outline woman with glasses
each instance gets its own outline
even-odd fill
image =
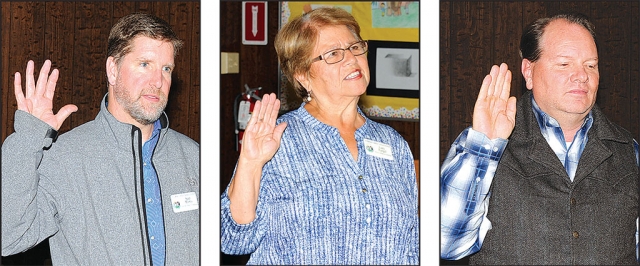
[[[418,199],[413,157],[406,141],[394,129],[368,119],[357,105],[360,97],[366,90],[370,77],[366,54],[368,45],[360,36],[360,26],[348,12],[335,8],[321,8],[309,12],[287,23],[276,36],[275,46],[282,70],[304,102],[299,108],[284,115],[276,120],[279,104],[274,95],[267,95],[257,104],[243,140],[242,149],[233,179],[221,198],[221,243],[223,252],[229,254],[252,254],[248,264],[276,264],[281,265],[304,264],[326,265],[335,264],[418,264]]]

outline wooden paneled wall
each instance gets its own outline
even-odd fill
[[[166,111],[170,121],[170,127],[200,142],[200,3],[195,1],[179,2],[77,2],[70,1],[58,2],[9,2],[3,1],[0,6],[1,32],[1,60],[0,78],[1,94],[0,115],[2,123],[1,142],[13,131],[14,112],[17,108],[14,93],[14,73],[21,72],[23,79],[23,89],[26,64],[28,60],[34,60],[36,67],[36,77],[45,59],[50,59],[54,68],[58,68],[60,72],[54,102],[54,112],[66,104],[71,103],[78,105],[79,111],[73,114],[66,120],[61,128],[61,133],[95,118],[100,108],[100,102],[107,91],[107,85],[105,67],[108,35],[112,26],[121,16],[136,12],[144,12],[154,14],[167,21],[185,44],[175,60],[176,68],[173,75],[169,101]],[[2,258],[2,264],[41,265],[48,262],[49,253],[46,241],[27,252]]]
[[[640,9],[638,1],[540,1],[533,2],[508,1],[440,1],[440,8],[440,129],[440,163],[443,161],[451,144],[462,130],[471,125],[473,107],[482,81],[492,65],[506,62],[513,73],[511,94],[519,99],[526,89],[520,69],[521,61],[519,54],[520,37],[525,26],[539,18],[552,15],[562,11],[580,12],[588,16],[595,25],[599,55],[600,85],[596,102],[609,118],[633,133],[636,139],[640,139],[639,95],[640,89],[640,47],[639,43],[640,31]]]
[[[240,152],[235,151],[235,145],[233,109],[234,100],[237,95],[244,91],[244,85],[248,84],[251,88],[262,87],[262,93],[277,93],[278,83],[278,69],[277,56],[273,45],[279,26],[280,15],[278,6],[278,2],[268,2],[268,45],[243,45],[241,41],[241,13],[242,9],[240,1],[222,1],[220,5],[220,45],[221,52],[238,52],[240,57],[240,74],[224,74],[220,76],[220,110],[221,114],[220,139],[220,165],[221,169],[220,176],[220,194],[227,188]],[[375,120],[392,126],[408,141],[415,159],[419,159],[419,122],[384,120]],[[229,256],[221,253],[222,264],[245,264],[248,256]]]
[[[640,139],[639,97],[640,87],[639,79],[640,73],[640,9],[638,1],[540,1],[533,2],[506,1],[440,1],[440,163],[442,163],[452,143],[462,130],[471,125],[473,108],[483,79],[488,73],[492,65],[506,62],[513,73],[511,94],[519,99],[526,89],[520,68],[519,43],[523,28],[538,18],[549,16],[562,11],[583,13],[588,16],[595,25],[599,55],[600,85],[596,102],[609,118],[633,133],[636,139]],[[463,265],[468,263],[468,257],[458,261],[449,261],[441,260],[441,265]]]

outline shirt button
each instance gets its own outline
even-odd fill
[[[361,175],[357,178],[361,180],[363,179],[363,176]]]
[[[368,191],[366,189],[362,189],[362,192],[365,193]]]
[[[576,205],[576,199],[575,198],[571,198],[570,201],[571,205]]]
[[[491,148],[492,147],[488,144],[485,144],[484,147],[485,149],[490,150]]]
[[[149,197],[147,201],[150,203],[152,202],[152,199],[150,198]]]
[[[153,240],[156,238],[153,236],[151,236],[150,239]]]
[[[572,235],[573,235],[574,238],[579,238],[579,233],[577,231],[573,231]]]
[[[366,204],[365,207],[368,209],[370,209],[370,204]]]
[[[368,223],[372,222],[371,221],[371,218],[367,218],[366,221]]]

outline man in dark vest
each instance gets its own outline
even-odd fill
[[[483,81],[474,109],[472,126],[464,130],[453,144],[441,169],[441,258],[455,260],[471,255],[469,264],[555,264],[600,265],[623,264],[637,264],[636,243],[638,208],[638,145],[629,132],[608,120],[595,103],[599,80],[598,55],[593,26],[586,17],[576,14],[563,14],[537,20],[524,31],[520,46],[522,61],[521,70],[528,90],[518,101],[510,95],[511,74],[506,65],[494,66]]]

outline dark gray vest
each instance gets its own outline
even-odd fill
[[[589,138],[582,155],[572,183],[564,168],[542,135],[533,113],[530,98],[532,93],[528,92],[519,100],[514,131],[498,166],[492,185],[487,217],[492,223],[480,251],[470,258],[470,264],[494,265],[499,264],[525,264],[586,265],[636,264],[635,245],[636,219],[638,215],[638,174],[632,136],[625,130],[609,121],[596,105],[593,109],[594,123],[588,134]]]

